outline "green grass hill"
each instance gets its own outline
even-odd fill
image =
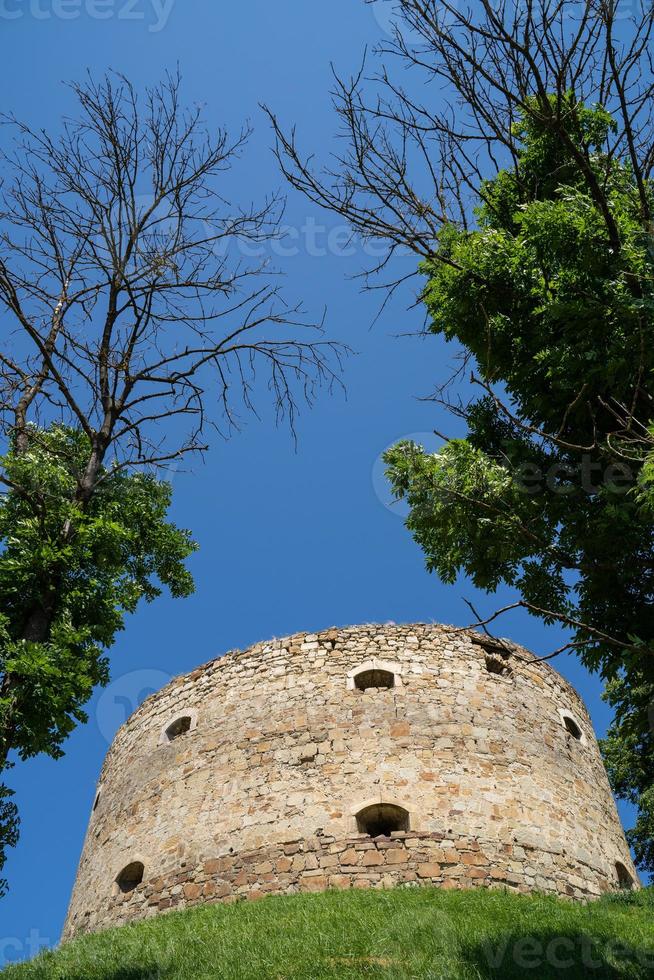
[[[264,980],[322,980],[326,978],[416,978],[434,980],[589,978],[654,978],[654,890],[607,897],[584,906],[542,896],[523,896],[496,891],[446,891],[427,888],[403,888],[390,891],[353,891],[268,898],[258,902],[208,906],[162,916],[137,924],[77,939],[54,952],[47,952],[26,964],[10,966],[0,973],[2,980]]]

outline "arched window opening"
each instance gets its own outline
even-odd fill
[[[617,876],[619,888],[626,890],[632,890],[634,887],[634,881],[631,875],[625,866],[625,865],[620,862],[615,862],[615,869]]]
[[[172,741],[190,731],[192,723],[192,718],[189,716],[184,716],[175,720],[166,730],[166,737],[168,741]]]
[[[395,678],[393,673],[389,671],[381,669],[373,669],[363,671],[355,676],[355,685],[358,690],[365,691],[371,689],[389,689],[395,687]]]
[[[390,837],[393,832],[405,832],[409,830],[409,813],[403,808],[392,804],[380,803],[367,806],[356,815],[358,832],[367,834],[373,838],[380,836]]]
[[[564,718],[564,724],[567,731],[576,741],[581,741],[582,737],[582,732],[578,724],[570,716],[566,715]]]
[[[144,873],[144,865],[140,862],[132,862],[124,868],[116,878],[116,882],[121,893],[130,893],[143,881]]]
[[[492,655],[486,655],[485,660],[486,669],[489,673],[505,677],[511,677],[513,672],[510,666],[501,657]]]
[[[366,661],[352,668],[347,675],[347,689],[351,691],[364,691],[399,688],[403,685],[401,665],[398,663],[371,658]]]

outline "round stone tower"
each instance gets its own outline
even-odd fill
[[[63,936],[124,923],[173,908],[268,894],[426,883],[447,888],[495,886],[584,898],[639,885],[586,710],[577,693],[547,664],[512,643],[436,625],[372,625],[295,635],[227,654],[176,680],[144,702],[117,734],[102,771]]]

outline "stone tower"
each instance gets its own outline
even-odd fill
[[[449,888],[491,886],[584,898],[639,885],[586,710],[579,696],[561,676],[521,647],[436,625],[371,625],[296,635],[227,654],[176,680],[144,702],[117,734],[102,771],[63,936],[124,923],[173,908],[267,894],[425,883]]]

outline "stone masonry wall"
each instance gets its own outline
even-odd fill
[[[63,938],[194,904],[329,888],[406,886],[421,882],[449,887],[497,886],[584,898],[619,889],[617,861],[638,884],[586,709],[576,692],[549,666],[513,644],[494,650],[482,636],[433,625],[347,627],[275,640],[227,654],[176,680],[148,699],[119,731],[103,766]],[[356,814],[371,803],[394,803],[409,812],[409,830],[374,840],[357,831]],[[390,670],[395,676],[394,688],[356,690],[354,676],[360,667]],[[132,861],[144,864],[143,882],[127,894],[120,891],[115,878]],[[191,730],[169,742],[163,733],[180,716],[191,717]],[[566,714],[578,726],[577,737],[565,728]]]

